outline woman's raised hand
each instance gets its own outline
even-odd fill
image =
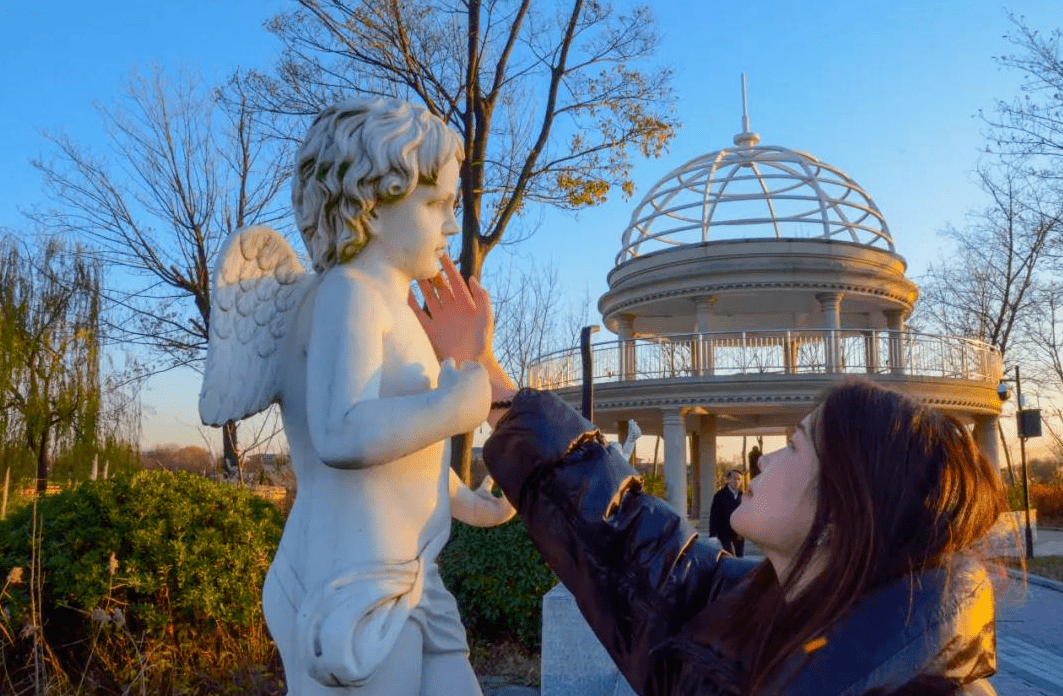
[[[458,365],[467,360],[481,362],[493,355],[493,316],[489,297],[475,277],[466,283],[451,259],[445,254],[442,258],[442,272],[430,280],[418,280],[426,304],[421,307],[412,291],[407,301],[428,336],[439,359],[453,358]]]

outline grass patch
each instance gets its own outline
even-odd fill
[[[488,679],[492,687],[513,684],[540,687],[540,651],[530,649],[521,643],[514,640],[481,641],[470,635],[470,659],[475,673],[481,677],[481,681]]]
[[[1038,575],[1056,581],[1063,582],[1063,557],[1055,556],[1048,557],[1036,557],[1032,559],[1027,559],[1027,572],[1034,575]]]
[[[1042,516],[1039,510],[1038,529],[1045,529],[1063,531],[1063,517],[1043,515]]]
[[[1039,576],[1060,582],[1063,582],[1063,557],[1057,556],[1046,556],[1026,559],[1026,573]],[[1007,560],[1006,565],[1011,568],[1017,569],[1020,567],[1018,562],[1014,560]]]

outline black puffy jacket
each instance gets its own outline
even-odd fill
[[[720,598],[734,591],[755,563],[721,554],[717,545],[701,542],[690,525],[663,501],[642,493],[640,477],[614,448],[607,446],[595,426],[550,393],[521,389],[483,448],[486,465],[522,517],[537,548],[575,598],[585,618],[633,688],[641,694],[738,694],[742,665],[740,660],[730,659],[713,645],[714,632],[705,619]],[[826,645],[811,654],[792,657],[762,694],[834,696],[943,693],[995,694],[984,678],[996,672],[993,591],[984,568],[977,562],[957,559],[948,570],[933,570],[879,588],[865,596],[849,614],[828,632]]]

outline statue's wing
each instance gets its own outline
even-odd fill
[[[237,230],[224,242],[213,277],[208,349],[199,404],[200,415],[204,424],[219,426],[230,420],[239,420],[263,410],[279,398],[279,376],[283,368],[278,358],[281,345],[292,327],[294,318],[313,277],[306,272],[291,246],[278,232],[264,225]]]

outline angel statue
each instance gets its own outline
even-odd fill
[[[452,516],[475,526],[494,526],[515,514],[506,499],[492,496],[490,479],[472,491],[449,468],[448,437],[475,429],[489,414],[492,389],[491,371],[478,361],[491,337],[489,299],[478,283],[465,284],[446,254],[447,238],[459,231],[453,212],[463,146],[458,136],[425,108],[396,99],[370,98],[340,102],[316,116],[297,155],[292,190],[294,215],[314,268],[307,273],[292,248],[277,232],[262,226],[237,231],[226,241],[214,273],[209,346],[199,406],[203,422],[212,426],[250,416],[278,402],[299,488],[263,589],[264,614],[283,661],[289,694],[427,695],[480,694],[455,600],[441,583],[436,557],[448,538]],[[467,311],[480,312],[480,332],[447,326],[445,307],[420,307],[410,292],[415,279],[437,299],[440,292],[459,293]]]

